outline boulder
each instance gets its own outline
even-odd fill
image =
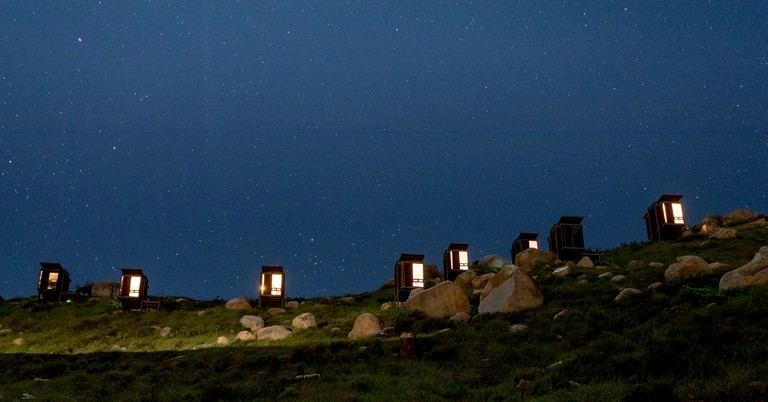
[[[645,261],[641,260],[633,260],[628,263],[628,268],[631,269],[639,269],[645,267],[646,265]]]
[[[479,266],[493,268],[501,268],[505,265],[505,261],[501,256],[497,255],[490,255],[482,257],[477,264]]]
[[[754,212],[744,209],[735,210],[722,218],[722,226],[735,226],[743,224],[752,222],[760,218],[760,215]]]
[[[599,279],[609,280],[613,277],[613,273],[611,272],[606,272],[599,275],[598,276]]]
[[[260,329],[257,334],[257,338],[259,341],[266,340],[281,340],[291,336],[292,332],[291,330],[285,327],[281,326],[271,326]]]
[[[737,237],[737,232],[735,229],[729,228],[719,228],[713,233],[708,237],[713,238],[715,238],[724,240],[725,239],[733,239]]]
[[[768,283],[768,246],[762,246],[750,262],[734,270],[725,273],[720,280],[719,285],[719,289],[741,288],[754,285],[759,285]]]
[[[285,309],[276,307],[272,307],[267,310],[267,313],[270,315],[278,315],[283,314],[287,311]]]
[[[17,338],[12,341],[12,343],[13,345],[18,346],[22,346],[26,344],[26,343],[25,339],[21,338]]]
[[[489,280],[481,294],[481,299],[478,309],[479,314],[504,312],[517,312],[540,307],[543,303],[543,295],[540,289],[531,276],[516,266],[511,265],[503,268],[490,280]]]
[[[632,288],[625,288],[620,291],[620,293],[614,298],[613,302],[618,302],[631,299],[636,297],[642,294],[640,290]]]
[[[610,281],[616,283],[622,282],[626,280],[628,278],[624,275],[615,275],[610,278]]]
[[[653,293],[662,293],[666,290],[666,286],[661,282],[655,282],[648,286],[648,290]]]
[[[356,303],[356,298],[352,296],[346,296],[338,299],[339,303],[346,305],[351,305]]]
[[[160,336],[165,337],[169,336],[172,332],[172,328],[170,327],[163,327],[159,332]]]
[[[472,280],[472,284],[471,285],[473,289],[480,289],[484,287],[490,279],[494,277],[496,275],[492,273],[487,273],[489,274],[485,274],[477,276]]]
[[[585,256],[584,256],[576,265],[581,268],[594,268],[594,263],[589,257]]]
[[[119,294],[119,284],[115,282],[105,281],[99,282],[93,284],[91,288],[91,296],[95,297],[117,299]]]
[[[307,312],[302,314],[301,314],[293,319],[292,324],[292,328],[299,329],[306,329],[313,328],[317,327],[316,319],[312,313]]]
[[[471,320],[471,316],[467,313],[463,312],[459,312],[449,318],[450,321],[456,323],[466,323],[470,321]]]
[[[247,310],[252,308],[248,299],[244,297],[237,297],[227,301],[225,305],[225,309],[232,310]]]
[[[708,263],[700,257],[691,255],[677,257],[677,262],[670,265],[664,273],[665,280],[668,282],[681,280],[694,277],[709,275],[713,273],[712,269]]]
[[[529,248],[516,254],[514,264],[526,272],[530,273],[539,266],[550,265],[554,264],[556,257],[554,253],[532,248]]]
[[[256,339],[256,337],[249,331],[247,331],[243,330],[245,331],[240,331],[236,336],[235,340],[240,341],[252,341]]]
[[[468,314],[471,310],[469,300],[464,290],[451,281],[443,281],[437,285],[416,294],[412,294],[406,301],[404,305],[406,309],[413,311],[417,310],[422,312],[429,317],[436,318],[447,318],[462,312]]]
[[[296,309],[300,307],[300,303],[297,301],[289,301],[285,303],[285,308],[288,309]]]
[[[265,327],[265,323],[263,318],[253,315],[246,315],[241,317],[239,321],[240,324],[247,328],[251,331],[257,331]]]
[[[708,215],[696,226],[699,227],[699,232],[703,234],[712,234],[721,227],[721,218],[719,215],[711,214]]]
[[[7,334],[12,333],[12,330],[7,328],[0,330],[0,335],[4,335]]]
[[[394,307],[394,302],[386,302],[382,304],[380,308],[382,311],[387,310],[388,310]]]
[[[348,338],[353,339],[369,338],[377,336],[382,331],[383,323],[379,318],[372,314],[368,313],[361,313],[356,319],[352,330],[348,333]]]
[[[529,327],[527,325],[523,324],[514,324],[509,327],[510,332],[513,333],[518,333],[526,331]]]
[[[564,266],[555,269],[552,274],[555,276],[560,277],[564,277],[570,274],[571,271],[569,266]]]
[[[454,283],[462,289],[466,289],[471,287],[473,280],[478,276],[476,272],[470,270],[464,272],[460,274],[454,279]]]
[[[220,335],[217,339],[216,344],[221,345],[227,345],[231,342],[230,341],[227,337],[221,336]]]

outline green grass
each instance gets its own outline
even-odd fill
[[[169,299],[164,310],[152,312],[118,312],[113,301],[99,300],[66,304],[37,304],[33,298],[10,300],[0,305],[0,325],[14,332],[0,336],[0,400],[19,400],[25,392],[40,400],[70,401],[109,399],[116,401],[236,400],[389,401],[415,400],[520,401],[516,384],[523,378],[532,382],[525,401],[635,401],[658,400],[707,401],[768,401],[768,285],[722,292],[717,288],[721,273],[668,285],[661,295],[645,290],[650,283],[663,280],[664,270],[677,256],[691,254],[737,267],[750,260],[768,238],[768,230],[762,225],[739,227],[739,239],[717,241],[693,237],[674,242],[632,244],[605,252],[603,259],[611,272],[628,276],[626,282],[616,283],[596,278],[604,269],[575,269],[565,278],[553,277],[547,269],[535,272],[546,301],[541,308],[521,313],[474,316],[469,324],[460,325],[397,308],[381,311],[381,304],[393,298],[391,286],[355,296],[357,302],[348,306],[333,298],[310,299],[299,308],[273,317],[258,309],[246,312],[227,311],[220,302],[176,303]],[[295,332],[288,340],[272,342],[235,342],[224,347],[213,344],[220,335],[232,339],[242,328],[238,319],[246,313],[260,315],[271,325],[289,325],[296,315],[310,311],[318,320],[318,328]],[[396,330],[393,337],[356,341],[346,339],[357,315],[371,311]],[[398,359],[400,330],[416,333],[417,358]],[[618,303],[612,300],[627,285],[644,291],[638,298]],[[628,269],[630,260],[661,261],[665,267]],[[510,333],[509,326],[520,322],[530,327],[526,332]],[[169,337],[160,337],[158,329],[167,326],[174,330]],[[566,319],[554,322],[554,314],[567,309]],[[17,336],[27,340],[24,346],[10,345]],[[320,378],[296,379],[298,375],[317,373]],[[113,345],[127,348],[127,352],[111,352]],[[578,284],[577,278],[586,278],[588,284]]]

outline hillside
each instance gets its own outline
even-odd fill
[[[161,311],[119,312],[113,300],[95,299],[79,303],[37,304],[34,298],[7,300],[0,307],[0,401],[28,399],[70,401],[92,400],[137,401],[206,400],[377,400],[522,400],[517,385],[523,380],[529,381],[525,401],[646,400],[718,401],[768,400],[768,320],[764,317],[768,306],[768,285],[721,291],[717,285],[723,273],[751,261],[760,247],[768,245],[768,226],[763,221],[735,227],[737,238],[719,239],[697,234],[676,241],[625,245],[603,253],[604,269],[575,267],[564,277],[552,275],[552,267],[540,267],[535,277],[544,295],[544,306],[516,314],[475,314],[469,323],[461,324],[397,308],[382,310],[380,305],[394,298],[391,286],[346,298],[332,297],[307,300],[297,308],[273,315],[257,308],[244,312],[225,309],[223,303],[167,298]],[[318,327],[297,331],[282,341],[239,341],[217,346],[220,335],[232,339],[245,328],[238,322],[245,313],[263,317],[269,325],[291,326],[294,317],[307,312],[315,316]],[[672,282],[665,281],[664,270],[682,255],[696,255],[709,262],[727,264],[710,275]],[[387,335],[358,341],[346,338],[357,316],[365,312],[377,314],[390,329]],[[401,331],[415,334],[415,358],[399,358]],[[614,302],[619,290],[630,286],[642,292],[630,300]],[[627,277],[621,283],[599,278],[605,270]],[[650,283],[664,282],[662,290],[648,291]],[[522,332],[509,330],[515,323],[527,326]],[[159,333],[165,326],[172,330],[166,337]],[[11,344],[17,338],[24,338],[24,345]]]

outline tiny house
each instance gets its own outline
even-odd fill
[[[57,302],[62,300],[62,294],[69,293],[70,277],[68,271],[62,267],[59,263],[40,262],[41,268],[39,273],[38,284],[39,301],[52,301]]]
[[[649,207],[644,217],[646,224],[647,233],[649,241],[672,240],[676,239],[681,236],[685,224],[683,214],[682,204],[680,203],[681,195],[662,195],[658,200]]]
[[[284,271],[282,266],[263,266],[260,277],[259,296],[259,306],[263,308],[268,308],[275,307],[282,308],[285,304],[285,278]]]
[[[148,280],[141,269],[123,268],[120,284],[119,297],[123,310],[142,310],[145,306],[145,300],[148,290]]]
[[[444,269],[443,276],[445,280],[453,280],[460,274],[469,270],[468,244],[451,243],[448,248],[444,253],[443,258]]]
[[[572,216],[564,216],[551,228],[548,240],[550,251],[554,252],[560,260],[573,260],[580,259],[584,252],[584,243],[582,221],[584,217]]]
[[[527,249],[533,248],[534,249],[538,249],[538,240],[537,242],[538,233],[525,233],[523,232],[515,239],[510,250],[511,256],[512,261],[514,261],[517,254]]]
[[[424,254],[401,254],[400,258],[395,265],[395,301],[399,302],[403,302],[408,299],[411,291],[416,288],[423,288],[425,284],[424,266],[423,262]]]

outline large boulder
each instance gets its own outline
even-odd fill
[[[352,330],[348,333],[348,338],[353,339],[369,338],[377,336],[381,331],[383,327],[383,322],[379,318],[372,314],[368,313],[361,313],[356,319]]]
[[[422,312],[429,317],[436,318],[447,318],[461,312],[466,313],[470,313],[471,307],[466,293],[458,286],[451,281],[443,281],[435,286],[427,289],[417,294],[412,294],[406,301],[404,305],[406,309],[412,311],[417,310]]]
[[[473,289],[479,289],[484,288],[489,280],[495,276],[496,275],[492,273],[489,273],[481,275],[475,277],[472,281],[471,285]]]
[[[454,283],[462,289],[466,289],[471,287],[473,280],[479,275],[474,271],[469,270],[460,274],[454,279]]]
[[[754,285],[758,285],[768,283],[768,246],[762,246],[750,262],[741,267],[724,274],[719,283],[719,289],[740,288]]]
[[[102,282],[98,282],[93,284],[91,288],[91,296],[95,297],[117,299],[119,294],[119,284],[115,282],[106,281]]]
[[[735,226],[743,224],[752,222],[760,218],[760,214],[744,209],[735,210],[722,218],[722,222],[723,226]]]
[[[594,262],[588,256],[584,256],[576,265],[581,268],[594,268]]]
[[[504,266],[505,262],[501,256],[497,255],[490,255],[482,257],[478,262],[477,265],[483,267],[496,268],[500,268]]]
[[[554,253],[532,248],[529,248],[516,254],[514,264],[526,272],[531,273],[537,266],[550,265],[554,264],[556,257]]]
[[[237,297],[227,301],[225,305],[225,309],[232,310],[247,310],[252,308],[248,299],[244,297]]]
[[[517,312],[540,307],[543,303],[543,296],[540,289],[532,277],[515,265],[508,265],[503,268],[487,283],[485,288],[481,294],[481,300],[478,309],[478,313]]]
[[[735,229],[729,228],[719,228],[713,233],[708,237],[713,238],[715,238],[723,240],[728,239],[733,239],[737,237],[737,232]]]
[[[312,313],[306,312],[296,317],[292,320],[292,328],[299,329],[304,329],[313,328],[317,327],[316,319]]]
[[[256,337],[259,341],[266,340],[280,340],[284,339],[288,337],[292,334],[291,330],[285,327],[281,326],[271,326],[260,329],[257,333]]]
[[[251,331],[257,331],[265,327],[265,323],[263,318],[253,315],[244,315],[239,321],[240,324],[247,328]]]
[[[691,255],[677,257],[677,262],[670,265],[665,272],[664,274],[666,282],[681,280],[694,277],[709,275],[713,273],[713,271],[709,264],[705,260],[700,257]]]

